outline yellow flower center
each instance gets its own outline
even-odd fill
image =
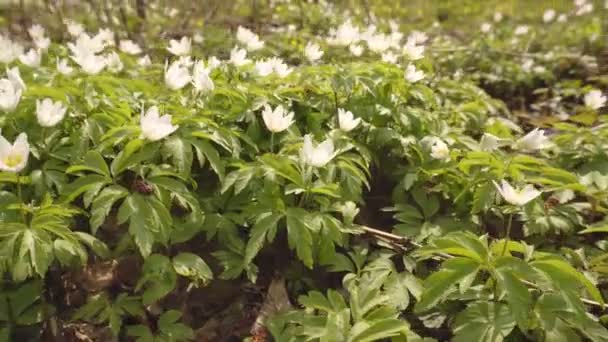
[[[15,167],[19,165],[23,160],[23,158],[21,155],[15,154],[10,154],[4,158],[3,162],[6,166],[11,167]]]

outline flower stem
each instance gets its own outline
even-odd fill
[[[24,205],[23,199],[22,192],[21,180],[19,174],[16,174],[17,178],[17,194],[20,202],[19,203],[19,210],[21,214],[24,224],[27,224]]]
[[[512,214],[509,214],[509,216],[506,230],[505,239],[501,256],[503,256],[505,255],[507,250],[507,246],[510,240],[510,236],[512,224]]]
[[[274,153],[274,132],[271,132],[270,143],[270,152],[273,153]]]

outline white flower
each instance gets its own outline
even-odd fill
[[[150,58],[149,55],[143,55],[145,56],[141,57],[137,60],[137,64],[142,67],[150,66],[152,63]]]
[[[83,25],[77,22],[70,20],[65,22],[67,29],[68,33],[73,37],[77,37],[84,32],[84,28]]]
[[[221,65],[221,61],[216,57],[215,56],[211,56],[207,61],[208,68],[212,70],[216,68]]]
[[[33,40],[45,38],[45,30],[41,25],[37,24],[34,25],[32,25],[28,30],[28,32],[30,36]]]
[[[503,17],[503,16],[501,12],[495,12],[493,18],[494,22],[498,23],[498,22],[502,21]]]
[[[416,45],[416,44],[415,40],[411,39],[409,39],[406,43],[403,48],[403,52],[409,59],[413,61],[418,60],[424,57],[424,53],[425,47],[421,45],[420,46]]]
[[[54,102],[49,98],[45,98],[43,101],[37,100],[36,103],[36,114],[38,122],[42,127],[50,127],[54,126],[63,119],[66,113],[67,109],[60,101]]]
[[[489,23],[485,22],[481,25],[480,29],[482,33],[487,33],[491,31],[492,25]]]
[[[214,84],[212,80],[209,75],[211,71],[211,69],[205,67],[203,61],[199,61],[194,65],[192,75],[192,83],[195,91],[204,93],[209,92],[214,90]]]
[[[285,63],[279,58],[275,57],[269,59],[269,61],[272,65],[274,71],[278,76],[282,78],[285,77],[290,74],[293,70]]]
[[[247,50],[252,51],[259,50],[264,46],[264,42],[259,39],[258,35],[254,33],[250,30],[241,26],[237,27],[237,35],[236,33],[237,40],[246,46]]]
[[[284,109],[282,105],[278,105],[274,110],[268,105],[266,104],[262,113],[263,120],[268,130],[274,133],[285,131],[293,122],[294,112],[288,112]]]
[[[540,128],[536,128],[530,132],[523,137],[516,141],[515,148],[526,151],[532,151],[542,149],[548,146],[550,143],[549,139],[544,135],[544,131],[539,129]]]
[[[324,52],[321,50],[319,45],[315,43],[309,42],[306,46],[304,50],[304,54],[307,59],[311,62],[314,62],[318,60],[323,56]]]
[[[338,121],[340,129],[346,131],[346,132],[350,131],[354,129],[360,124],[361,120],[361,118],[357,118],[355,119],[352,112],[344,110],[345,109],[339,108],[338,109]]]
[[[543,14],[543,22],[547,23],[552,21],[555,17],[556,15],[556,11],[553,9],[547,9]]]
[[[107,67],[110,72],[115,73],[121,72],[123,68],[123,64],[121,60],[119,55],[115,52],[113,51],[111,52],[105,56],[106,64]]]
[[[0,135],[0,170],[7,172],[17,173],[23,169],[27,164],[30,150],[26,133],[20,133],[12,145],[8,142],[4,136]]]
[[[0,110],[7,112],[11,112],[15,109],[19,102],[21,97],[22,92],[20,89],[16,89],[12,82],[8,79],[0,79]]]
[[[539,196],[541,192],[537,190],[531,185],[527,185],[522,189],[516,189],[511,186],[506,180],[502,180],[500,187],[494,180],[493,182],[495,186],[505,201],[513,205],[522,206]]]
[[[565,189],[554,193],[553,197],[554,197],[562,204],[566,203],[575,198],[575,194],[573,190],[567,189]]]
[[[450,155],[449,154],[449,149],[447,145],[443,141],[439,139],[435,139],[431,147],[431,152],[430,154],[432,158],[441,160],[445,160],[449,159]]]
[[[408,41],[411,40],[416,44],[423,44],[428,40],[428,36],[424,32],[418,31],[414,30],[416,31],[412,31],[408,37]]]
[[[254,67],[255,73],[259,76],[264,77],[270,75],[273,71],[273,63],[268,60],[261,60],[256,62]]]
[[[72,56],[73,61],[79,65],[85,73],[91,75],[95,75],[102,71],[106,66],[106,58],[101,55],[97,55],[90,53],[85,54],[81,54],[76,56]]]
[[[231,50],[230,55],[230,62],[237,67],[245,65],[251,62],[251,60],[247,59],[247,51],[244,49],[240,49],[237,47],[235,47]]]
[[[390,47],[391,43],[391,41],[389,37],[383,34],[375,34],[377,35],[373,35],[366,40],[369,49],[374,52],[379,53],[381,53],[385,51]]]
[[[193,39],[194,42],[199,44],[203,42],[204,40],[204,38],[202,34],[197,32],[197,33],[194,34],[192,39]]]
[[[140,122],[140,126],[142,131],[142,135],[147,139],[151,141],[156,141],[161,139],[173,133],[179,127],[176,125],[172,125],[171,120],[171,115],[166,115],[160,116],[157,106],[151,106],[144,115],[142,111]]]
[[[361,45],[357,44],[353,44],[349,46],[349,50],[353,56],[360,57],[363,52],[363,48]]]
[[[480,147],[482,151],[486,151],[490,152],[493,151],[499,147],[500,147],[501,143],[501,139],[489,133],[484,133],[480,141]]]
[[[325,166],[328,162],[332,160],[335,154],[334,149],[333,143],[331,139],[327,139],[315,147],[312,141],[312,137],[309,135],[305,135],[303,146],[300,153],[301,159],[304,164],[319,168]]]
[[[382,54],[381,58],[382,60],[383,61],[387,63],[396,64],[397,62],[398,56],[392,52],[390,51],[387,52]]]
[[[96,54],[100,52],[104,49],[105,45],[103,40],[101,36],[99,35],[92,37],[85,33],[79,35],[74,43],[69,42],[67,45],[71,52],[73,56],[78,57],[87,55]]]
[[[515,28],[514,33],[516,35],[524,35],[528,33],[529,31],[529,27],[526,25],[519,25]]]
[[[533,66],[534,66],[534,62],[532,59],[528,58],[524,60],[522,64],[522,70],[525,72],[529,72],[531,71]]]
[[[601,90],[592,90],[585,94],[584,99],[585,106],[586,106],[592,109],[598,109],[602,107],[606,104],[606,100],[607,100],[606,96],[602,94]]]
[[[592,3],[583,3],[577,10],[575,14],[577,16],[579,16],[587,14],[593,12],[593,9],[594,7]]]
[[[346,22],[339,26],[337,30],[330,31],[330,38],[328,38],[328,43],[332,45],[347,46],[357,42],[360,40],[360,33],[358,29],[352,25],[350,21],[346,21]]]
[[[49,47],[51,42],[50,38],[46,37],[42,37],[44,38],[34,39],[34,44],[38,50],[45,50]]]
[[[28,52],[19,56],[19,60],[24,64],[30,67],[35,68],[39,67],[41,62],[41,55],[40,50],[30,49]]]
[[[187,66],[186,66],[178,60],[173,62],[170,66],[165,65],[165,75],[164,77],[165,83],[170,89],[174,90],[178,90],[182,88],[187,85],[191,81],[191,77]]]
[[[16,59],[23,54],[24,50],[23,46],[18,43],[14,42],[8,38],[4,37],[5,36],[0,35],[0,46],[2,47],[0,50],[0,62],[8,64],[12,62]]]
[[[115,43],[114,38],[114,34],[112,30],[105,28],[106,29],[101,29],[99,30],[97,35],[96,35],[95,39],[97,39],[105,46],[114,46]]]
[[[425,76],[424,72],[420,70],[417,70],[415,66],[413,64],[409,64],[406,69],[405,74],[405,78],[408,82],[413,83],[423,79]]]
[[[179,56],[186,56],[190,54],[191,50],[191,42],[192,44],[191,38],[187,37],[182,37],[180,41],[174,39],[170,40],[169,45],[167,48],[168,51],[174,55]]]
[[[134,42],[131,40],[121,40],[119,43],[119,49],[123,52],[130,55],[135,55],[139,54],[143,51],[142,50],[139,45]]]
[[[20,75],[20,71],[18,67],[14,67],[12,68],[7,68],[6,70],[7,76],[9,80],[13,85],[14,89],[24,91],[26,90],[26,86]]]
[[[567,21],[567,17],[566,14],[560,14],[557,19],[557,22],[563,23]]]

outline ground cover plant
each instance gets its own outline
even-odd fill
[[[608,85],[608,1],[410,1],[211,1],[200,2],[128,1],[22,2],[1,4],[0,13],[0,199],[0,341],[608,341],[608,244],[608,123],[605,104]]]

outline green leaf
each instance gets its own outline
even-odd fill
[[[89,150],[86,154],[82,165],[75,165],[68,168],[65,172],[68,173],[73,173],[83,171],[89,171],[94,172],[103,176],[109,177],[111,176],[110,171],[103,157],[99,152],[93,150]]]
[[[262,248],[266,239],[270,242],[272,242],[276,233],[277,225],[278,221],[282,218],[283,215],[279,214],[268,213],[260,218],[259,218],[251,230],[250,237],[245,250],[245,263],[250,263]]]
[[[476,274],[480,267],[479,263],[472,259],[461,257],[457,257],[448,260],[443,263],[441,269],[427,277],[424,282],[424,292],[422,293],[420,301],[415,305],[415,312],[423,312],[432,308],[449,294],[449,289],[468,277],[472,277]]]
[[[569,278],[575,283],[579,283],[585,287],[592,298],[602,304],[604,304],[604,301],[599,291],[588,278],[566,262],[558,259],[547,258],[545,259],[538,259],[529,264],[539,270],[555,281],[559,281],[559,279]],[[556,283],[557,288],[561,287]]]
[[[372,342],[407,333],[409,327],[406,322],[396,319],[382,319],[384,320],[370,321],[364,321],[358,322],[350,329],[347,341],[352,342]]]
[[[418,300],[419,300],[423,290],[422,282],[413,275],[406,272],[402,273],[392,273],[387,279],[384,285],[385,293],[391,298],[390,302],[399,310],[405,310],[409,306],[410,300],[409,292]]]
[[[272,154],[266,154],[258,158],[262,163],[273,171],[278,175],[285,179],[286,179],[302,188],[305,187],[303,183],[302,177],[298,170],[295,166],[293,161],[289,159],[280,157]]]
[[[146,258],[142,270],[143,275],[138,284],[137,289],[146,286],[142,296],[142,302],[146,305],[152,304],[165,296],[175,288],[177,280],[177,275],[171,262],[170,259],[165,256],[157,254],[153,254]]]
[[[202,258],[197,255],[190,253],[184,253],[179,254],[173,258],[173,266],[176,273],[182,276],[195,280],[197,283],[202,285],[208,283],[213,277],[212,271]]]
[[[472,214],[476,214],[483,211],[487,210],[490,205],[492,204],[493,200],[493,196],[495,192],[493,184],[487,182],[476,188],[473,198],[473,203],[471,211]]]
[[[154,143],[150,143],[140,139],[136,139],[129,142],[111,163],[111,170],[113,175],[117,176],[125,170],[151,158],[157,153],[158,146]]]
[[[516,324],[515,320],[511,314],[509,308],[504,304],[493,302],[475,302],[469,305],[465,310],[457,315],[453,325],[453,330],[455,335],[453,339],[454,342],[469,342],[473,341],[486,342],[502,342],[511,332]]]
[[[165,158],[172,160],[180,175],[185,178],[189,177],[192,165],[193,157],[192,147],[190,143],[177,136],[172,136],[165,140],[163,144],[162,153]]]
[[[311,230],[307,221],[306,218],[308,214],[305,210],[297,208],[291,208],[287,210],[287,220],[288,242],[290,248],[295,249],[298,257],[308,268],[312,269],[313,263],[313,251],[312,246],[313,246]]]
[[[205,156],[209,162],[210,166],[219,178],[222,181],[224,177],[224,171],[225,167],[223,163],[217,150],[208,142],[203,140],[197,139],[188,140],[197,151],[197,153]]]
[[[111,210],[115,202],[125,197],[129,194],[128,190],[121,186],[117,185],[111,185],[102,190],[92,203],[91,212],[91,216],[89,221],[93,235],[104,222]]]
[[[531,295],[526,285],[514,275],[511,268],[496,268],[496,277],[500,285],[506,292],[507,296],[507,300],[510,310],[519,326],[525,331],[527,329],[529,322],[529,315],[531,311],[532,299]]]

